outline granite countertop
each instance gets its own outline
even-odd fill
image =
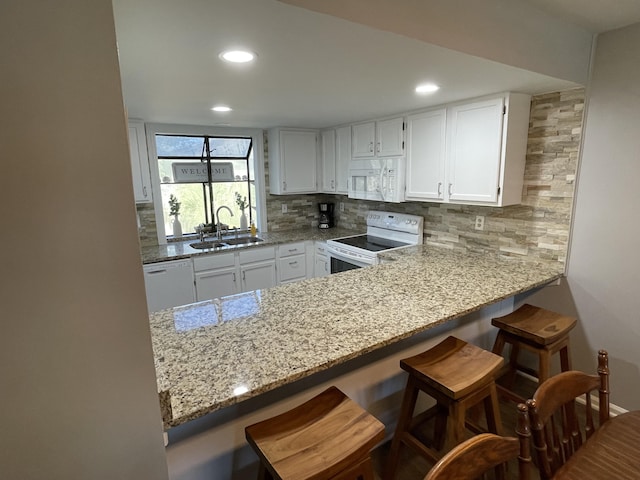
[[[257,237],[261,238],[263,242],[210,249],[193,249],[189,244],[199,241],[195,236],[181,241],[173,241],[165,245],[146,246],[141,249],[142,260],[144,264],[188,258],[199,255],[232,251],[240,249],[310,240],[315,241],[324,241],[331,239],[360,234],[365,232],[342,228],[321,229],[315,227],[273,232],[258,232]],[[234,235],[225,235],[224,238],[234,238]],[[214,239],[214,237],[208,237],[207,240]],[[247,233],[239,235],[246,237]]]
[[[342,273],[156,312],[149,317],[165,428],[170,428],[321,371],[499,301],[550,282],[562,276],[563,266],[557,263],[533,263],[478,254],[461,253],[425,245],[405,249],[385,255],[386,263]]]

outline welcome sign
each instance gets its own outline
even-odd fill
[[[208,182],[207,164],[200,162],[177,162],[172,164],[173,175],[175,183],[204,183]],[[234,180],[234,172],[232,163],[212,163],[211,168],[212,182],[226,182]]]

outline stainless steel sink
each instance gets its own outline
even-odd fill
[[[262,239],[258,237],[239,237],[237,238],[232,238],[222,239],[222,242],[228,245],[238,245],[256,243],[263,242],[263,239]]]
[[[213,240],[191,243],[190,246],[196,249],[210,249],[241,245],[246,245],[256,243],[263,242],[263,239],[256,237],[250,237],[246,236],[248,237],[228,238],[220,240]]]
[[[193,248],[198,249],[207,249],[218,248],[226,246],[228,244],[217,241],[204,241],[200,242],[196,242],[189,245]]]

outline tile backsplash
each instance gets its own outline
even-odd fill
[[[420,202],[393,204],[350,199],[343,195],[314,194],[308,195],[266,195],[268,231],[307,227],[318,224],[318,202],[335,202],[336,223],[342,227],[364,230],[366,226],[365,216],[369,210],[399,211],[423,216],[425,220],[425,242],[451,249],[470,251],[489,251],[506,256],[525,256],[562,262],[566,261],[578,157],[582,131],[585,92],[583,88],[534,96],[532,99],[522,204],[508,207],[486,207]],[[142,245],[156,243],[156,229],[152,204],[137,205],[141,223],[140,236]],[[484,231],[474,230],[475,215],[485,216]],[[268,146],[265,134],[265,155],[266,189],[268,193]],[[282,203],[287,203],[287,213],[282,213]],[[340,202],[345,208],[340,212]]]

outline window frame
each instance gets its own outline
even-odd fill
[[[155,138],[156,134],[167,135],[190,135],[194,136],[203,135],[226,137],[252,137],[256,198],[254,203],[255,209],[255,226],[262,231],[266,231],[267,220],[266,215],[266,193],[264,159],[264,132],[260,129],[225,127],[214,127],[190,125],[146,123],[145,127],[150,168],[154,210],[156,220],[158,244],[165,246],[168,242],[164,221],[157,221],[164,218],[163,211],[158,162],[158,158]]]

